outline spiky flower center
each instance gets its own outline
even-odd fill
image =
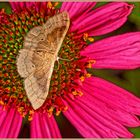
[[[34,111],[27,97],[24,89],[23,80],[20,76],[17,71],[16,63],[16,59],[20,49],[23,48],[23,44],[24,38],[29,31],[34,27],[45,23],[48,18],[55,15],[55,14],[59,13],[59,10],[54,8],[50,7],[49,2],[47,11],[43,10],[38,12],[35,8],[29,9],[25,9],[20,12],[15,12],[9,15],[3,13],[3,17],[4,21],[1,21],[0,34],[1,34],[0,49],[0,78],[0,82],[2,85],[0,88],[0,104],[5,108],[11,106],[16,106],[17,109],[23,117],[27,115],[30,121]],[[77,91],[76,86],[77,88],[76,80],[84,81],[85,76],[90,76],[85,73],[85,68],[90,66],[91,63],[85,63],[81,62],[82,57],[80,56],[80,52],[86,45],[87,34],[77,36],[76,33],[72,33],[68,32],[64,40],[61,48],[58,55],[60,59],[56,61],[51,79],[49,94],[43,106],[36,111],[47,112],[50,116],[54,111],[57,116],[62,111],[64,111],[68,108],[64,104],[62,100],[63,96],[68,96],[68,94],[75,96],[82,95],[82,92]]]

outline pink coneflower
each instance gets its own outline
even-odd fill
[[[0,137],[4,138],[9,137],[13,138],[18,136],[23,118],[26,116],[31,123],[31,137],[36,138],[57,138],[61,137],[59,130],[53,115],[58,115],[62,112],[83,137],[89,138],[93,137],[110,138],[120,137],[125,138],[134,137],[125,127],[135,127],[140,126],[140,121],[136,115],[140,115],[140,99],[134,96],[129,92],[102,79],[94,76],[87,72],[86,68],[93,68],[130,69],[138,68],[140,65],[140,32],[127,33],[95,42],[93,36],[99,36],[114,31],[126,22],[128,15],[132,12],[133,6],[123,2],[109,3],[99,8],[92,10],[96,3],[94,2],[64,2],[60,8],[57,8],[58,3],[44,2],[38,2],[20,3],[11,3],[13,10],[12,14],[6,14],[3,9],[0,12],[0,28],[1,38],[0,46],[1,78],[0,82],[2,86],[0,88]],[[56,62],[51,80],[49,95],[42,107],[36,110],[33,109],[27,97],[23,84],[23,80],[17,72],[16,59],[20,49],[23,47],[23,40],[27,33],[35,26],[41,25],[51,17],[63,11],[68,11],[70,18],[70,27],[59,52],[59,57],[60,57],[71,61],[60,61],[59,68],[57,62]]]

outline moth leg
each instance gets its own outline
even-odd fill
[[[57,68],[58,71],[60,67],[59,58],[59,57],[57,57],[56,61],[58,65]]]
[[[57,57],[57,61],[61,60],[64,61],[69,61],[69,62],[73,60],[74,59],[68,60],[70,59],[66,59],[59,57]]]

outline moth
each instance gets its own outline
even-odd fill
[[[16,65],[17,63],[17,70],[20,76],[23,78],[24,82],[24,87],[28,98],[31,103],[31,104],[34,109],[35,110],[41,107],[45,101],[47,97],[49,90],[50,82],[52,74],[54,68],[54,64],[57,59],[60,48],[64,39],[69,28],[70,22],[69,16],[67,12],[62,12],[50,18],[41,26],[39,26],[35,27],[28,32],[24,39],[23,46],[23,48],[19,50],[19,56],[18,54]]]

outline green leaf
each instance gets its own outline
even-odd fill
[[[140,2],[129,2],[129,3],[134,5],[134,8],[130,16],[129,17],[129,21],[135,24],[136,25],[138,30],[140,30]]]
[[[7,14],[11,14],[12,12],[12,10],[10,4],[7,2],[0,2],[0,9],[4,8]]]

